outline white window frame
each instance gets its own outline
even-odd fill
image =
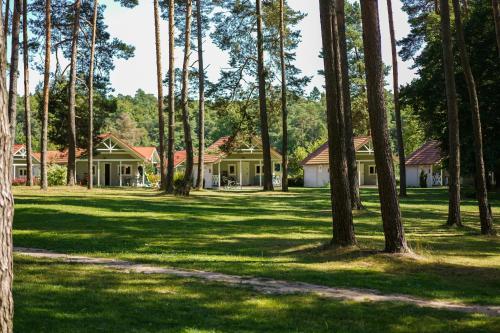
[[[120,175],[129,176],[133,175],[132,174],[132,165],[126,164],[122,164],[120,172]],[[130,172],[128,173],[126,172],[127,170],[128,167],[130,170]]]
[[[256,164],[255,167],[255,175],[261,175],[262,173],[262,166],[260,164]]]
[[[377,175],[376,165],[369,165],[368,170],[369,168],[369,175]],[[372,166],[374,171],[373,173],[372,171]]]
[[[27,177],[27,168],[22,168],[18,169],[19,171],[19,175],[22,177]]]
[[[235,176],[237,172],[236,165],[237,164],[228,164],[228,175],[231,176]],[[234,169],[234,171],[235,172],[231,173],[231,167],[235,168]]]

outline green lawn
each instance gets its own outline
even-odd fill
[[[447,198],[445,189],[417,189],[409,191],[410,197],[401,201],[407,238],[420,259],[385,255],[376,251],[383,248],[383,237],[376,190],[367,188],[361,192],[367,210],[355,215],[355,226],[360,249],[341,253],[323,249],[322,245],[329,241],[331,230],[328,190],[294,189],[290,194],[197,192],[189,199],[164,196],[150,190],[111,189],[88,192],[83,189],[56,188],[45,194],[35,189],[15,188],[16,210],[14,229],[15,246],[44,248],[49,250],[93,256],[118,258],[153,264],[301,281],[341,287],[357,287],[377,289],[381,291],[471,303],[500,305],[500,237],[480,237],[477,208],[473,200],[465,200],[463,205],[464,229],[450,229],[443,227],[447,212]],[[147,300],[143,305],[156,304],[153,312],[174,311],[159,306],[157,299],[168,296],[133,289],[132,285],[140,280],[152,281],[195,294],[202,292],[206,298],[222,296],[221,304],[214,300],[209,312],[220,306],[225,316],[239,318],[233,322],[235,329],[252,330],[253,321],[264,313],[248,314],[241,308],[237,297],[254,299],[259,302],[276,304],[283,314],[304,311],[303,302],[312,303],[309,309],[329,308],[318,317],[318,326],[305,325],[296,331],[319,331],[323,315],[333,320],[343,311],[354,311],[353,317],[337,323],[340,332],[364,314],[366,319],[361,325],[377,313],[390,315],[393,310],[410,311],[408,322],[398,320],[393,328],[397,332],[399,325],[418,323],[418,317],[436,313],[429,321],[436,321],[436,332],[442,330],[453,322],[457,331],[470,329],[474,322],[471,316],[450,315],[448,322],[440,323],[438,312],[386,304],[369,306],[320,300],[314,297],[296,296],[279,297],[257,296],[248,291],[234,289],[227,295],[221,294],[221,286],[207,287],[199,282],[160,278],[128,276],[86,268],[53,264],[50,272],[57,270],[52,277],[43,262],[34,262],[42,283],[30,285],[29,271],[32,261],[16,257],[19,272],[16,280],[18,308],[30,314],[32,304],[43,299],[43,294],[59,285],[57,281],[68,279],[67,284],[80,283],[81,290],[92,289],[95,284],[101,289],[111,293],[114,297],[87,295],[75,305],[86,309],[94,298],[105,306],[106,302],[116,302],[125,307],[135,307],[131,298],[140,296]],[[493,210],[498,220],[500,196],[495,193],[492,197]],[[51,306],[62,307],[58,302],[72,295],[68,290],[59,298],[54,296]],[[184,321],[176,330],[187,330],[197,317],[193,313],[193,321]],[[371,331],[387,329],[389,324],[381,319],[380,327],[369,327]],[[115,283],[127,285],[122,292],[113,292]],[[192,327],[218,331],[214,324]],[[262,320],[263,324],[277,324],[271,316]],[[205,309],[205,305],[196,302],[193,306]],[[30,319],[21,317],[21,324],[27,324]],[[276,331],[292,330],[287,325]],[[199,316],[213,315],[200,310]],[[461,318],[467,322],[457,321],[452,318]],[[89,316],[82,310],[81,316]]]
[[[332,301],[305,295],[277,296],[263,295],[244,288],[230,288],[217,284],[204,284],[199,281],[152,275],[127,274],[112,272],[103,269],[78,265],[69,265],[47,260],[34,260],[16,255],[16,278],[14,294],[16,303],[15,332],[73,332],[190,332],[352,332],[490,332],[495,333],[500,325],[500,318],[427,309],[396,303],[379,303],[373,304]]]

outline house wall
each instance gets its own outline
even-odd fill
[[[213,164],[206,164],[204,167],[204,182],[203,187],[206,188],[212,188],[213,184],[213,180],[212,179],[214,168]],[[196,164],[194,165],[193,174],[193,186],[197,185],[196,184],[197,179],[198,175],[198,165]]]
[[[27,168],[26,158],[14,158],[13,161],[13,178],[22,178],[27,176],[22,175],[22,170],[26,170]],[[32,175],[35,177],[40,177],[41,174],[40,169],[40,165],[36,160],[32,159]]]
[[[326,187],[329,183],[329,168],[328,163],[324,165],[308,165],[304,166],[304,187]]]
[[[205,188],[211,188],[216,185],[212,181],[212,176],[219,176],[219,164],[220,166],[220,173],[223,185],[225,179],[230,179],[240,183],[240,168],[241,166],[242,186],[260,186],[264,176],[262,173],[261,177],[257,172],[257,166],[260,165],[263,170],[263,162],[260,161],[261,154],[231,154],[226,159],[220,162],[205,166]],[[281,178],[282,173],[281,170],[281,161],[276,159],[272,161],[272,171],[273,177]],[[234,173],[230,174],[230,166],[234,165]],[[279,164],[279,171],[276,171],[275,164]],[[198,172],[195,170],[193,174],[195,178]]]
[[[95,167],[93,178],[94,185],[99,186],[106,186],[105,171],[105,164],[110,164],[110,182],[109,186],[120,186],[120,174],[119,169],[120,165],[120,161],[108,161],[110,162],[101,161],[99,162],[94,162],[94,169]],[[143,162],[139,161],[122,161],[122,166],[130,165],[131,169],[131,175],[122,175],[122,186],[132,186],[142,184],[142,176],[140,169],[142,168]],[[76,167],[76,174],[77,182],[80,184],[86,183],[88,176],[88,161],[81,161],[77,160]],[[147,180],[145,176],[143,180]]]
[[[365,162],[361,163],[361,167],[364,169],[362,171],[364,175],[362,185],[377,185],[377,175],[375,174],[370,174],[370,168],[371,166],[375,166],[375,162],[373,161],[368,161],[370,162]]]
[[[433,185],[433,181],[432,168],[434,168],[430,165],[412,165],[410,166],[406,166],[406,170],[407,184],[408,187],[420,187],[420,175],[423,170],[425,174],[427,174],[427,187],[432,187]]]

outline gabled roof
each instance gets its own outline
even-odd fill
[[[61,151],[55,150],[47,151],[47,163],[50,164],[67,164],[68,162],[68,149],[65,149]],[[76,158],[79,158],[84,155],[86,151],[83,149],[76,148]],[[33,155],[37,160],[41,161],[41,153],[33,153]]]
[[[313,152],[306,157],[301,163],[303,165],[318,165],[329,164],[329,160],[328,141],[321,146]],[[356,151],[363,147],[371,142],[371,136],[359,136],[354,138],[354,146]]]
[[[225,136],[220,138],[210,145],[205,151],[206,151],[204,158],[205,164],[211,164],[219,162],[231,153],[231,147],[226,147],[230,149],[227,151],[222,148],[230,142],[235,137]],[[248,142],[253,150],[253,145],[262,147],[262,143],[260,139],[254,136],[253,135]],[[275,149],[271,146],[271,154],[277,156],[281,159],[281,154]],[[194,163],[197,164],[199,159],[195,156]]]
[[[153,155],[156,151],[156,147],[145,147],[135,146],[133,147],[143,158],[148,159],[152,159]]]
[[[25,146],[24,144],[14,144],[13,147],[12,154],[15,155],[21,150],[26,147]]]
[[[408,157],[406,161],[406,165],[431,165],[439,163],[442,159],[441,151],[440,142],[436,140],[430,140],[422,145],[422,146],[415,151]]]
[[[124,140],[119,138],[115,135],[111,133],[106,133],[98,136],[98,137],[101,141],[101,142],[107,139],[112,139],[122,145],[126,148],[128,149],[138,157],[142,158],[143,159],[151,161],[156,151],[156,147],[149,146],[147,147],[137,146],[133,146],[128,143]]]

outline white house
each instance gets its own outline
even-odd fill
[[[407,186],[412,187],[421,187],[420,180],[421,174],[426,178],[427,186],[425,187],[440,186],[445,185],[445,175],[441,165],[442,159],[440,144],[440,142],[432,139],[424,144],[410,155],[408,157],[406,161],[406,174]]]
[[[210,189],[212,188],[219,189],[229,184],[233,184],[240,187],[245,186],[262,186],[263,178],[263,151],[260,139],[253,137],[242,138],[222,137],[216,141],[206,149],[204,160],[204,188]],[[273,183],[276,187],[281,185],[281,178],[282,172],[281,168],[282,156],[278,151],[271,147],[272,171]],[[185,162],[185,152],[176,152],[175,161],[175,167]],[[194,160],[195,164],[193,175],[194,182],[197,177],[197,168],[198,158],[195,156]]]
[[[13,180],[20,179],[25,179],[27,176],[27,151],[25,145],[19,144],[13,145],[13,168],[12,170]],[[37,159],[37,155],[32,153],[31,159],[32,163],[32,173],[33,177],[40,177],[40,162],[38,157]]]
[[[328,143],[325,143],[309,155],[302,162],[304,173],[304,187],[323,187],[328,185],[330,181],[329,176],[329,156]],[[356,151],[356,156],[357,160],[359,184],[362,185],[377,185],[377,177],[372,140],[370,136],[360,136],[354,138],[354,144]]]

